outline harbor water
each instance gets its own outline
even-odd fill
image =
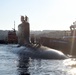
[[[28,58],[23,55],[19,55],[15,53],[11,52],[12,48],[17,47],[17,45],[9,45],[11,44],[8,45],[0,44],[0,75],[28,75],[26,74],[33,75],[76,75],[76,58],[71,58],[63,60],[57,60],[51,59],[53,60],[49,59],[51,60],[37,59],[31,59],[30,57]]]

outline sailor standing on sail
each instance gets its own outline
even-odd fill
[[[30,43],[29,38],[29,33],[30,35],[29,27],[28,18],[29,17],[25,16],[25,20],[24,21],[24,16],[21,16],[21,21],[22,23],[18,25],[18,41],[19,45],[23,45],[28,44]]]

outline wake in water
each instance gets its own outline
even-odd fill
[[[61,60],[54,60],[56,59],[50,60],[36,59],[32,59],[25,56],[25,54],[22,54],[14,53],[16,50],[18,53],[19,48],[17,51],[17,45],[0,45],[0,74],[3,75],[20,75],[24,74],[25,75],[27,73],[31,75],[76,75],[76,58]],[[20,49],[24,49],[26,48],[22,46],[21,48],[20,46]],[[29,51],[31,50],[27,50],[27,47],[25,51]],[[14,52],[12,51],[14,48]]]

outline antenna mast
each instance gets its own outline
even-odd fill
[[[14,22],[14,33],[15,31],[15,20]]]

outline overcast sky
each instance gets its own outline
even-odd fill
[[[69,30],[69,26],[75,21],[76,21],[76,0],[0,0],[0,10],[1,8],[0,13],[0,30],[10,30],[12,29],[14,25],[14,22],[15,20],[16,30],[19,28],[17,28],[20,23],[21,23],[20,20],[20,16],[23,15],[23,16],[27,15],[29,17],[30,29],[33,30]]]

